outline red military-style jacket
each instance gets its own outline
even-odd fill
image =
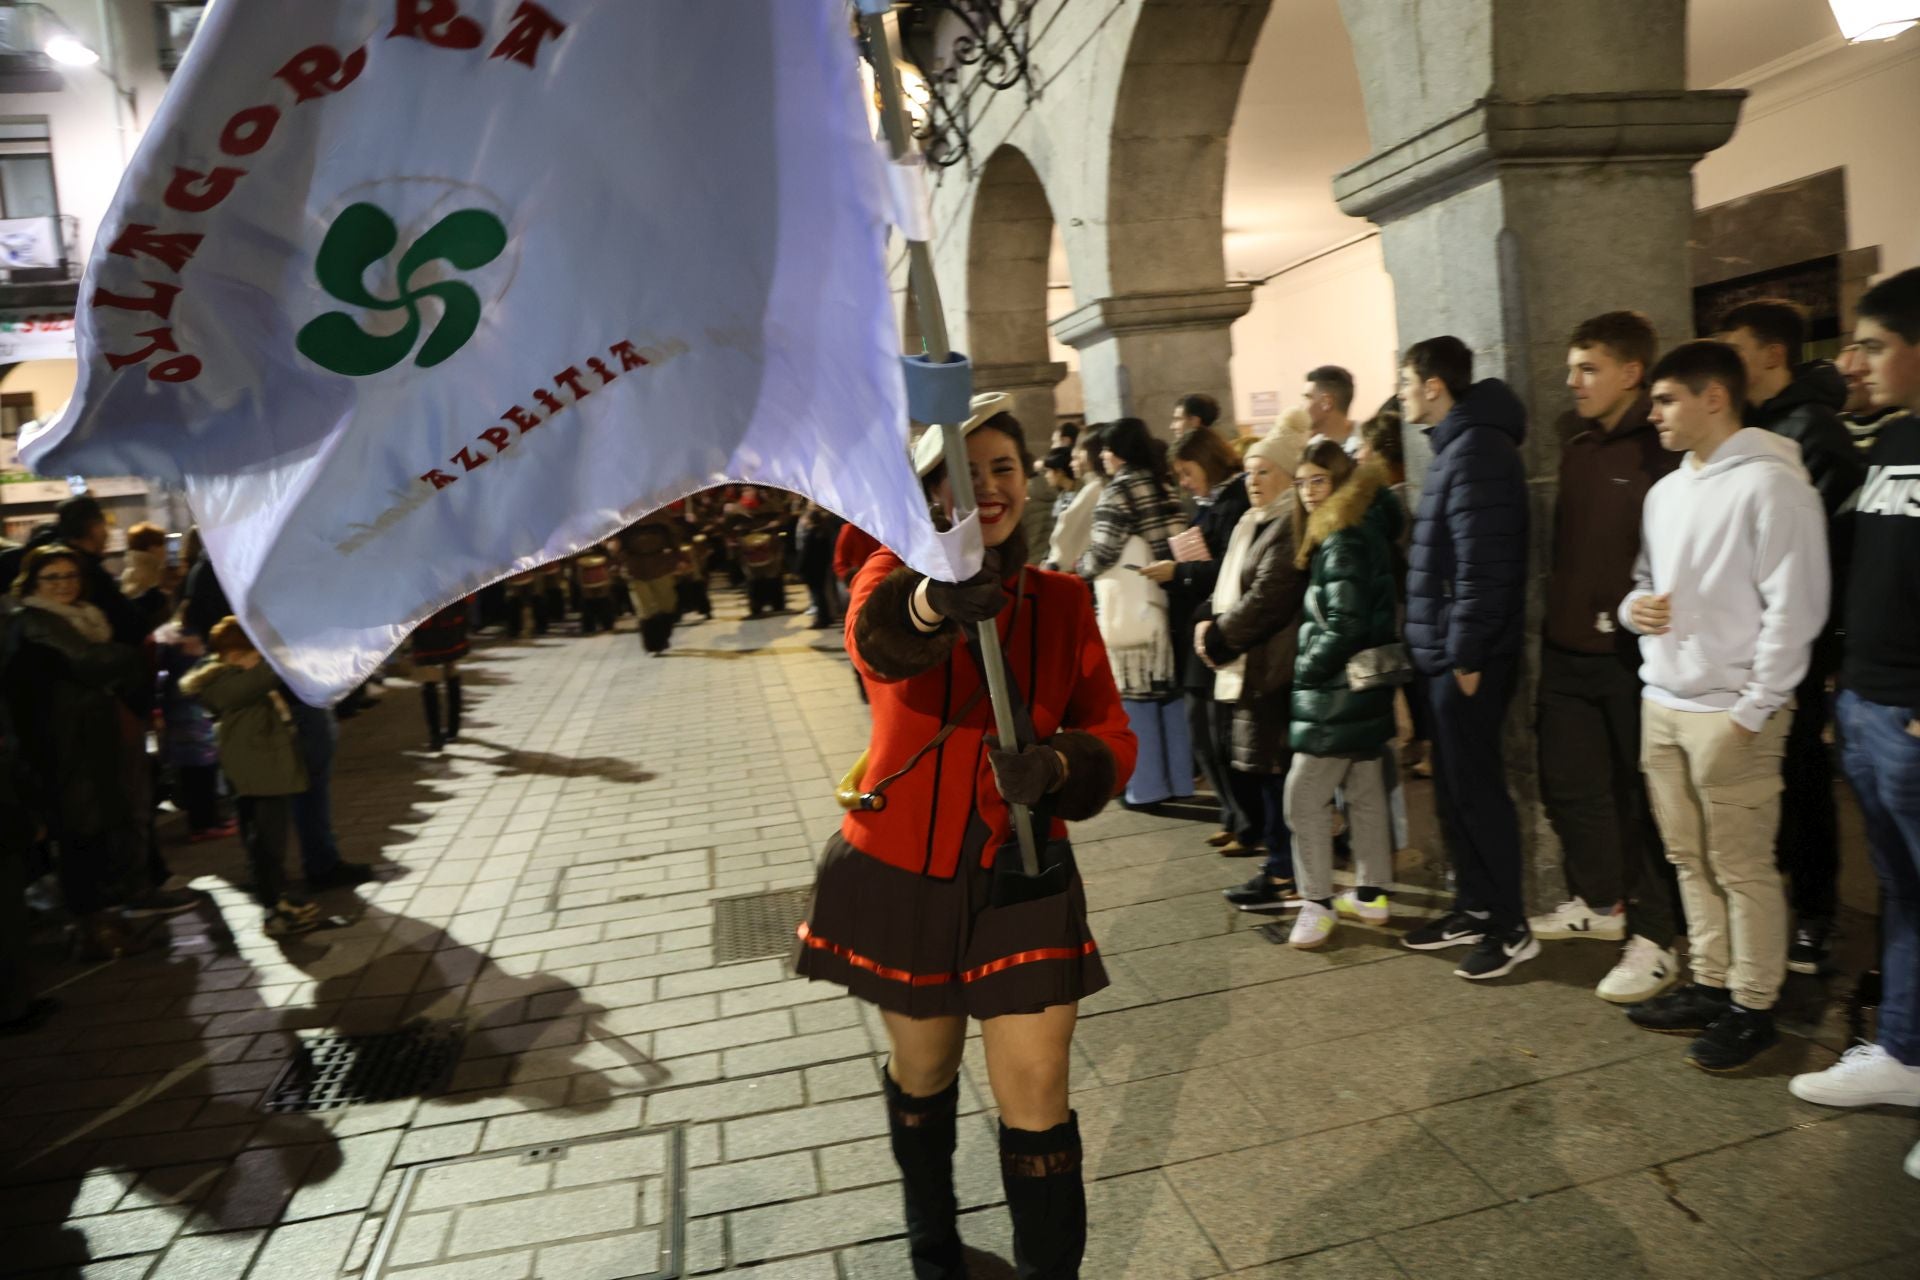
[[[873,723],[864,785],[870,788],[894,774],[972,702],[954,733],[887,788],[883,809],[848,813],[841,834],[855,848],[898,868],[940,878],[954,877],[965,845],[978,845],[983,867],[1009,835],[1010,810],[997,789],[986,751],[994,723],[989,698],[973,696],[985,683],[955,624],[931,635],[918,632],[907,617],[907,600],[919,579],[890,549],[873,553],[854,580],[847,624],[847,647],[869,690]],[[1006,607],[996,619],[1009,672],[1028,706],[1036,735],[1068,758],[1068,779],[1052,798],[1056,815],[1052,836],[1065,834],[1065,819],[1088,819],[1122,790],[1134,767],[1138,750],[1096,624],[1088,586],[1072,575],[1027,568],[1017,604]],[[984,842],[968,829],[976,812],[986,830]],[[1010,592],[1022,579],[1018,567],[1007,579]]]

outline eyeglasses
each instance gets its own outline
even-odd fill
[[[37,578],[37,582],[79,582],[82,576],[77,573],[42,573]]]
[[[1332,481],[1330,476],[1323,475],[1300,478],[1294,482],[1294,487],[1301,492],[1315,492],[1330,489]]]

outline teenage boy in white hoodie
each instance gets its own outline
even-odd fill
[[[1738,352],[1719,342],[1691,342],[1672,350],[1652,371],[1652,419],[1666,448],[1687,454],[1678,469],[1655,484],[1646,498],[1634,588],[1619,607],[1620,620],[1640,637],[1644,691],[1642,765],[1669,859],[1675,865],[1688,922],[1692,983],[1627,1010],[1636,1025],[1664,1033],[1694,1035],[1686,1058],[1708,1072],[1736,1071],[1778,1041],[1771,1012],[1786,974],[1788,908],[1773,853],[1780,812],[1783,759],[1795,690],[1807,672],[1813,642],[1827,621],[1830,587],[1825,511],[1791,440],[1741,424],[1747,380]]]

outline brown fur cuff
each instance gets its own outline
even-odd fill
[[[1085,732],[1065,731],[1055,735],[1049,744],[1066,758],[1068,765],[1068,778],[1052,799],[1057,816],[1067,821],[1081,821],[1095,817],[1118,792],[1117,770],[1111,750],[1098,738]]]
[[[855,621],[853,638],[860,658],[874,674],[891,681],[907,679],[946,662],[960,638],[959,628],[949,623],[936,632],[926,633],[915,628],[908,611],[909,599],[922,577],[904,566],[890,573],[866,598]]]

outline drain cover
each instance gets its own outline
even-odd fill
[[[714,951],[716,964],[726,964],[744,960],[787,955],[795,946],[797,928],[805,917],[812,896],[810,887],[769,891],[715,901]]]
[[[480,1154],[412,1166],[405,1171],[367,1269],[367,1280],[446,1280],[450,1277],[534,1277],[545,1280],[674,1280],[682,1275],[685,1243],[684,1128],[674,1126]]]
[[[380,1102],[429,1094],[443,1088],[461,1053],[465,1032],[464,1022],[418,1023],[393,1032],[365,1035],[328,1035],[300,1038],[295,1052],[268,1092],[265,1109],[274,1112],[311,1112],[332,1110],[360,1103]]]

